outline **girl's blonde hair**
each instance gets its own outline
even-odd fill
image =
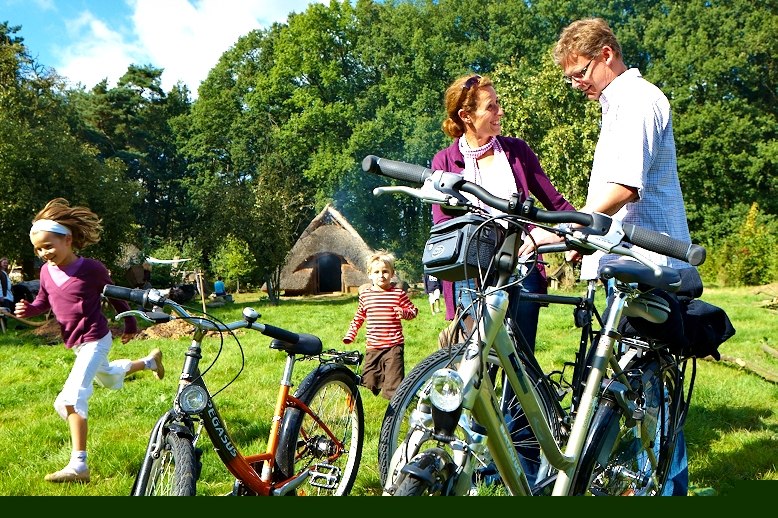
[[[44,208],[34,217],[33,222],[43,219],[53,220],[67,227],[71,231],[73,248],[82,249],[88,246],[99,242],[102,229],[102,220],[87,207],[77,206],[71,207],[67,199],[61,198],[55,198],[48,202]]]
[[[395,259],[394,255],[389,252],[385,250],[377,250],[367,256],[366,265],[367,272],[370,273],[371,265],[375,262],[381,262],[385,264],[394,272],[395,270]]]

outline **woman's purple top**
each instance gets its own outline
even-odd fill
[[[24,316],[35,316],[51,309],[60,325],[62,335],[66,348],[71,348],[82,343],[102,339],[109,331],[108,321],[102,311],[102,291],[105,285],[113,283],[106,267],[99,261],[87,258],[81,258],[62,269],[69,277],[60,287],[55,283],[49,270],[49,264],[45,262],[40,273],[40,289],[33,303],[28,305]],[[134,317],[124,319],[124,333],[137,333],[137,323]],[[108,299],[117,312],[130,310],[129,306],[124,300]]]
[[[506,155],[515,179],[520,203],[527,199],[528,193],[548,210],[576,210],[557,190],[543,170],[537,156],[523,139],[513,137],[497,136],[499,141]],[[450,146],[438,152],[434,157],[431,164],[431,169],[462,174],[465,167],[464,157],[459,149],[459,138],[456,138]],[[456,316],[452,281],[442,281],[443,293],[446,306],[446,319],[451,320]],[[439,205],[432,205],[433,225],[452,218],[451,216],[444,214]],[[491,193],[507,199],[512,193]],[[537,266],[545,279],[545,272],[541,265]]]

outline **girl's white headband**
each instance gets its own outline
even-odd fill
[[[34,222],[30,231],[30,238],[32,238],[33,233],[40,231],[48,231],[58,233],[58,234],[69,235],[71,234],[71,230],[67,227],[53,220],[45,219],[41,219]]]

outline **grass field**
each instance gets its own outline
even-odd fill
[[[167,376],[159,382],[148,372],[134,374],[120,392],[97,388],[90,402],[88,452],[93,481],[86,485],[54,485],[43,481],[43,475],[66,465],[71,449],[67,427],[51,407],[71,367],[74,356],[55,339],[53,343],[12,321],[0,341],[0,495],[128,495],[147,443],[147,435],[159,415],[170,406],[188,337],[136,340],[124,345],[115,340],[111,358],[140,357],[156,346],[164,351]],[[692,404],[687,425],[691,489],[694,494],[728,495],[740,480],[778,480],[778,385],[740,365],[755,367],[757,372],[778,375],[778,360],[763,351],[762,345],[778,349],[778,323],[775,310],[764,306],[765,301],[776,298],[775,288],[707,289],[703,299],[726,309],[738,333],[721,347],[720,352],[741,363],[698,361]],[[207,377],[211,391],[226,386],[216,399],[235,442],[246,452],[263,451],[283,362],[282,354],[268,348],[269,339],[257,333],[238,332],[246,366],[238,378],[233,381],[241,366],[241,354],[235,340],[225,336],[224,347]],[[321,336],[326,347],[344,348],[341,341],[356,308],[355,296],[326,296],[283,300],[279,306],[270,306],[260,294],[238,294],[234,304],[211,310],[222,320],[238,319],[242,308],[249,304],[262,314],[261,322]],[[577,338],[569,306],[542,309],[537,351],[541,365],[558,367],[573,355]],[[366,415],[366,445],[353,495],[379,495],[381,490],[377,470],[377,445],[379,429],[387,401],[363,391]],[[405,322],[406,370],[437,348],[437,332],[446,324],[441,314],[431,315],[424,294],[412,298],[421,311],[417,319]],[[201,442],[204,466],[197,493],[204,495],[222,495],[231,491],[232,479],[204,438]],[[204,366],[216,357],[220,341],[216,338],[206,342]],[[300,362],[297,367],[297,382],[314,366]],[[355,347],[363,348],[364,329]]]

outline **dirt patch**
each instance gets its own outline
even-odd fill
[[[46,343],[51,344],[63,341],[62,340],[60,327],[58,323],[55,319],[51,318],[44,322],[41,326],[33,328],[31,331],[33,335],[41,337]]]
[[[134,339],[176,338],[185,337],[191,334],[193,327],[183,320],[177,319],[166,323],[154,325],[142,330]],[[62,342],[60,327],[54,318],[45,321],[42,325],[31,330],[32,334],[41,338],[48,344],[58,343]],[[123,333],[123,327],[122,323],[109,322],[109,328],[114,338],[119,338]]]
[[[136,339],[174,338],[184,337],[190,335],[193,329],[192,325],[181,319],[175,319],[168,322],[151,326],[141,331],[136,337]]]

